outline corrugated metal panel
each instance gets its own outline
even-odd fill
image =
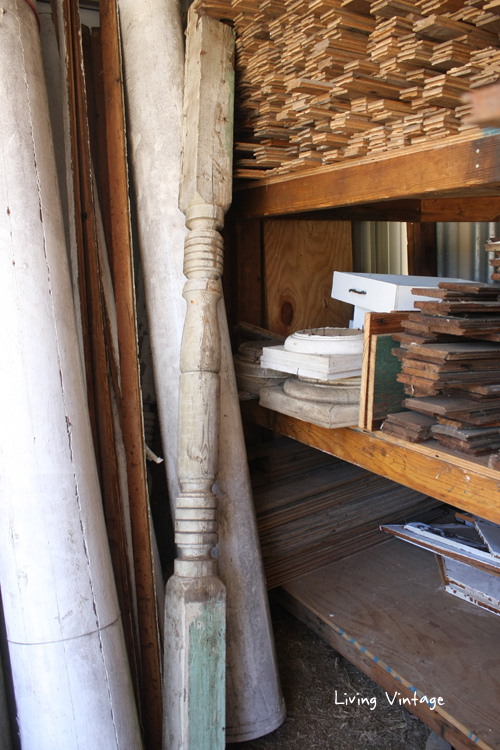
[[[407,259],[407,243],[406,224],[398,222],[364,222],[353,222],[353,256],[354,270],[358,272],[373,273],[407,274],[408,270]]]
[[[437,223],[438,264],[438,275],[443,276],[457,277],[476,281],[489,282],[491,269],[488,262],[490,254],[484,251],[484,245],[491,236],[498,236],[500,224],[490,223],[474,223],[463,222],[459,223]]]
[[[485,252],[484,245],[491,236],[500,236],[500,223],[462,223],[437,223],[437,267],[439,276],[455,277],[486,282],[490,280],[489,254]],[[354,270],[358,272],[404,274],[408,274],[406,224],[397,222],[353,222],[353,256]]]

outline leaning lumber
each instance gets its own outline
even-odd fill
[[[161,746],[162,724],[161,654],[157,612],[157,587],[163,599],[163,580],[155,581],[153,560],[151,519],[147,483],[142,400],[140,380],[133,251],[129,196],[129,183],[120,41],[116,0],[103,0],[100,6],[103,69],[102,76],[105,107],[104,115],[106,130],[106,169],[109,189],[108,219],[110,231],[111,268],[116,302],[116,327],[120,361],[121,421],[125,451],[136,591],[140,657],[141,714],[146,744],[152,748]]]

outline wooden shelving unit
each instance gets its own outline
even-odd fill
[[[488,468],[486,459],[470,459],[459,453],[442,449],[436,441],[418,444],[412,444],[379,432],[372,433],[355,428],[326,429],[267,409],[254,400],[241,403],[243,417],[262,426],[273,430],[404,485],[429,495],[449,504],[478,515],[495,523],[500,523],[500,472]]]
[[[289,584],[279,595],[284,605],[389,692],[411,697],[413,688],[428,694],[443,696],[447,705],[439,712],[420,705],[408,708],[447,738],[457,750],[500,747],[500,726],[495,709],[500,699],[500,618],[453,598],[442,590],[433,556],[397,541],[329,566]],[[479,139],[458,141],[397,152],[259,181],[236,188],[231,212],[242,246],[252,254],[259,238],[258,220],[291,219],[311,221],[365,219],[415,222],[500,220],[500,135],[496,132]],[[242,414],[247,420],[290,437],[496,523],[500,523],[500,473],[488,467],[486,459],[470,459],[461,454],[440,448],[437,443],[411,444],[378,432],[372,433],[355,428],[328,430],[260,407],[257,401],[242,402]],[[257,289],[256,274],[248,276],[254,293]],[[264,252],[272,254],[272,245],[267,245]]]
[[[285,215],[324,209],[345,209],[354,205],[398,200],[401,216],[407,210],[422,221],[493,221],[500,216],[500,133],[481,138],[455,143],[437,142],[434,146],[406,148],[403,152],[390,152],[337,165],[322,167],[291,174],[257,181],[235,189],[231,211],[232,218],[250,218]],[[464,198],[468,201],[457,200],[442,204],[443,199]],[[484,197],[493,197],[494,201],[484,201]],[[413,201],[405,207],[405,200]]]

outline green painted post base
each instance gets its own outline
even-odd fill
[[[199,578],[190,578],[174,575],[169,579],[166,590],[165,619],[164,714],[163,750],[225,750],[225,660],[226,594],[223,582],[217,576],[206,576]]]

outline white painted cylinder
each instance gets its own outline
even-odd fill
[[[274,641],[247,459],[225,307],[221,299],[218,309],[221,338],[221,375],[219,445],[219,473],[214,489],[219,501],[219,574],[226,585],[227,642],[226,647],[227,670],[226,681],[226,742],[249,740],[269,733],[281,725],[285,718],[285,705],[281,691],[274,646]]]
[[[183,273],[184,241],[187,233],[184,215],[178,207],[179,196],[184,57],[183,38],[178,0],[118,0],[127,106],[127,124],[141,259],[143,271],[149,330],[154,367],[158,409],[172,514],[178,493],[177,462],[180,347],[186,309],[182,293],[185,280]]]
[[[363,348],[363,332],[354,329],[336,328],[317,328],[298,331],[287,337],[284,343],[284,347],[286,351],[296,352],[308,354],[335,355],[352,354],[362,354]]]
[[[142,747],[105,529],[78,342],[37,23],[32,10],[24,0],[1,0],[0,29],[0,282],[0,351],[0,579],[21,738],[22,750],[91,750],[95,748],[138,750]]]

